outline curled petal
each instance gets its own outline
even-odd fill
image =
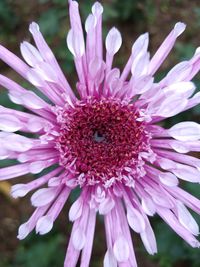
[[[23,42],[20,47],[22,55],[28,64],[33,67],[34,66],[38,64],[38,63],[43,61],[43,59],[40,54],[38,50],[32,45],[27,42]]]
[[[142,207],[144,211],[147,215],[152,216],[154,215],[156,211],[156,207],[154,203],[151,199],[150,197],[144,197],[146,198],[142,198]]]
[[[78,228],[74,231],[74,232],[72,236],[72,241],[75,249],[80,250],[82,250],[84,246],[86,241],[86,237],[82,229]]]
[[[18,234],[17,238],[20,240],[21,240],[27,237],[27,236],[30,232],[29,226],[28,222],[23,224],[19,227]]]
[[[149,68],[149,73],[154,74],[163,62],[173,47],[176,40],[179,35],[185,30],[186,26],[184,23],[180,22],[179,22],[177,23],[176,23],[174,28],[167,37],[157,51],[151,60]]]
[[[82,215],[83,207],[82,198],[81,200],[80,198],[76,200],[72,205],[69,211],[69,217],[70,221],[74,221],[76,220]]]
[[[170,186],[174,187],[172,186],[177,186],[178,184],[178,180],[176,176],[169,172],[163,172],[165,173],[160,173],[159,177],[160,181],[165,185]]]
[[[103,13],[103,7],[100,2],[95,2],[93,6],[92,7],[92,13],[96,16],[98,17],[99,16]]]
[[[129,256],[129,246],[127,240],[122,236],[120,236],[115,242],[113,248],[114,255],[117,261],[120,262],[126,262],[128,260]]]
[[[116,28],[112,28],[109,32],[106,38],[106,49],[109,54],[113,55],[117,53],[120,48],[122,44],[122,38],[120,33]]]
[[[146,221],[146,226],[145,231],[140,234],[141,238],[146,249],[148,253],[152,255],[156,253],[157,253],[157,246],[155,236],[153,231],[151,227],[149,222],[147,222],[148,218]]]
[[[200,234],[199,233],[199,228],[197,223],[182,202],[178,201],[177,203],[178,217],[181,224],[193,234],[196,235]]]
[[[175,125],[168,130],[168,133],[174,138],[181,141],[196,141],[200,139],[200,124],[190,121],[186,121],[188,122],[182,122]]]
[[[40,189],[33,194],[31,198],[31,201],[33,206],[38,207],[44,206],[50,203],[55,198],[57,194],[57,190],[54,188],[42,188],[44,189]]]
[[[107,214],[108,213],[112,210],[115,205],[115,203],[113,199],[111,198],[107,198],[102,202],[100,203],[99,208],[99,213],[103,215]]]
[[[13,198],[16,198],[25,196],[29,191],[29,189],[26,184],[15,184],[17,185],[13,185],[11,189],[11,194]]]
[[[38,220],[38,221],[36,225],[36,233],[40,233],[38,234],[43,235],[49,232],[53,227],[53,221],[50,216],[46,215],[42,217]]]
[[[74,56],[75,57],[80,58],[85,52],[85,47],[84,42],[80,36],[71,29],[68,33],[67,38],[67,44],[70,51]]]
[[[139,233],[144,231],[145,229],[145,222],[143,217],[141,213],[137,210],[133,208],[129,208],[127,214],[127,216],[128,222],[130,226],[135,232]]]
[[[23,126],[23,125],[18,118],[15,117],[11,115],[0,114],[0,130],[10,132],[14,132],[20,130]]]
[[[104,258],[104,266],[102,267],[117,267],[117,262],[111,249],[107,250],[107,251]]]

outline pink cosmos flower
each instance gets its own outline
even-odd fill
[[[104,215],[107,249],[104,259],[103,267],[137,267],[130,231],[130,227],[140,235],[146,249],[151,255],[157,252],[156,240],[148,218],[156,213],[180,236],[193,247],[199,247],[199,243],[195,237],[199,232],[198,226],[187,207],[200,214],[200,201],[179,187],[179,179],[195,183],[200,183],[200,160],[186,153],[193,151],[200,151],[200,124],[190,121],[181,122],[168,129],[163,128],[160,122],[181,112],[189,109],[200,103],[200,93],[195,93],[195,85],[190,81],[200,69],[200,50],[198,49],[190,60],[179,63],[159,82],[154,82],[153,76],[168,55],[179,35],[185,30],[184,23],[177,23],[151,59],[148,50],[149,37],[147,33],[140,36],[133,45],[130,57],[122,72],[112,66],[114,56],[121,47],[122,39],[119,31],[114,27],[108,32],[105,42],[106,53],[105,62],[103,58],[102,21],[103,6],[97,2],[93,5],[92,10],[85,23],[86,42],[84,36],[78,9],[78,2],[70,0],[69,5],[71,28],[67,37],[67,45],[73,55],[78,77],[76,86],[77,96],[73,91],[62,72],[52,52],[46,43],[36,23],[31,23],[30,28],[36,47],[27,42],[21,43],[21,52],[26,63],[0,45],[0,58],[50,99],[48,103],[31,91],[25,89],[5,76],[0,75],[0,84],[7,89],[11,101],[24,106],[31,113],[18,111],[0,106],[0,142],[1,146],[0,155],[1,159],[17,159],[20,163],[10,167],[0,168],[0,180],[5,180],[31,173],[37,174],[50,167],[55,166],[48,173],[28,183],[13,185],[11,194],[14,198],[23,197],[31,191],[36,190],[31,198],[31,203],[36,208],[30,219],[19,227],[18,239],[23,239],[35,228],[37,233],[42,235],[49,232],[72,191],[77,187],[81,187],[81,194],[71,207],[69,213],[69,220],[74,222],[64,264],[65,267],[75,267],[80,256],[80,267],[89,267],[95,228],[96,213]],[[33,138],[25,137],[22,132],[35,134]]]

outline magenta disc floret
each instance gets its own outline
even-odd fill
[[[140,165],[140,152],[148,151],[149,137],[146,130],[146,123],[139,120],[140,116],[138,111],[134,105],[120,100],[111,98],[99,100],[89,98],[85,100],[77,102],[74,107],[68,105],[58,112],[58,122],[60,125],[60,132],[57,142],[57,147],[60,153],[60,163],[67,168],[73,161],[74,165],[74,171],[78,176],[82,173],[82,179],[81,183],[93,184],[98,183],[108,184],[108,180],[112,179],[112,183],[116,181],[122,180],[123,176],[127,174],[130,167],[132,174],[132,180],[136,179],[134,172],[136,173]]]

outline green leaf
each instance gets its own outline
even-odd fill
[[[50,236],[46,238],[39,237],[37,241],[31,241],[31,239],[30,238],[28,242],[26,241],[23,246],[22,244],[17,251],[16,256],[16,262],[14,266],[15,267],[19,267],[17,266],[24,267],[53,267],[62,266],[64,259],[64,250],[62,249],[63,237],[60,235],[53,235],[55,236]]]

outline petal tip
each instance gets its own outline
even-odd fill
[[[93,14],[98,16],[102,14],[103,12],[103,7],[101,3],[97,1],[97,3],[96,1],[92,7],[92,12]]]
[[[176,35],[178,36],[182,34],[186,27],[186,24],[182,22],[179,22],[175,24],[174,30]]]
[[[39,25],[35,22],[31,22],[31,24],[29,26],[29,31],[33,34],[35,32],[39,32],[40,30],[40,29]]]

